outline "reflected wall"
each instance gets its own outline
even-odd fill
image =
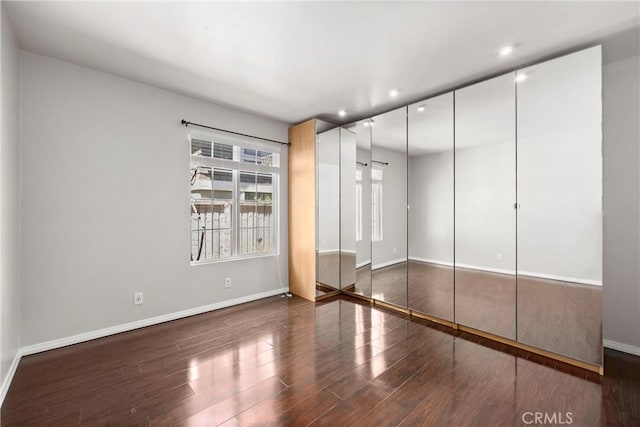
[[[355,290],[356,276],[356,211],[357,207],[356,200],[356,134],[348,129],[341,127],[340,132],[340,242],[340,288],[344,290],[351,291]]]
[[[454,151],[454,129],[453,92],[413,104],[408,106],[408,179],[409,199],[408,222],[408,276],[409,308],[433,316],[450,321],[454,320]]]
[[[518,340],[526,344],[593,363],[602,364],[602,204],[601,53],[599,46],[519,70],[518,95],[518,240]]]
[[[513,72],[455,91],[455,319],[457,323],[511,339],[516,340],[516,215],[514,205],[516,198],[515,164],[516,156],[515,131],[515,81]]]
[[[364,120],[318,134],[318,279],[329,286],[371,298],[593,364],[602,364],[602,205],[601,54],[599,46],[509,73]]]
[[[340,129],[336,128],[328,130],[322,130],[326,125],[319,124],[317,137],[316,154],[317,177],[316,181],[317,189],[316,193],[317,201],[316,205],[317,213],[316,263],[317,267],[316,275],[318,284],[327,288],[326,290],[340,289],[340,142]]]
[[[355,218],[356,250],[356,281],[353,293],[371,298],[371,177],[371,129],[369,119],[346,126],[356,135],[355,179],[355,201],[356,205]]]
[[[406,106],[375,117],[370,122],[372,143],[371,178],[371,225],[372,255],[372,294],[373,298],[402,307],[407,307],[407,149]]]

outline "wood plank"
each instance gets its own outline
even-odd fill
[[[316,125],[315,118],[289,128],[289,138],[290,146],[288,154],[288,212],[289,226],[288,230],[289,248],[289,288],[291,293],[311,301],[315,301],[316,266],[315,245],[316,223],[316,199],[315,195],[316,189],[315,147],[316,143]]]
[[[572,412],[574,425],[640,425],[640,358],[609,350],[605,351],[606,372],[603,376],[485,338],[347,298],[315,304],[302,299],[274,297],[262,300],[40,354],[25,357],[20,364],[1,411],[3,426],[42,425],[272,425],[521,425],[524,411]],[[217,327],[227,319],[237,337],[229,337],[228,328]],[[269,320],[255,323],[255,315]],[[175,343],[190,344],[180,350]]]

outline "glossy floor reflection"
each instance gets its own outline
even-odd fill
[[[186,426],[251,425],[524,425],[522,417],[526,412],[571,413],[574,425],[637,425],[640,418],[640,358],[608,351],[605,378],[475,337],[382,310],[345,298],[314,304],[298,298],[274,297],[27,357],[22,360],[2,409],[2,425],[182,425]]]

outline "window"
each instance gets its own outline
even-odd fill
[[[363,171],[361,166],[357,166],[356,171],[356,226],[355,230],[356,236],[356,241],[362,241],[362,185],[362,177]]]
[[[371,221],[372,231],[372,241],[383,241],[383,169],[374,165],[371,170],[372,204],[371,202],[372,210],[372,217]]]
[[[190,190],[191,218],[191,262],[195,264],[228,259],[243,258],[273,253],[277,252],[276,215],[276,204],[278,185],[279,155],[278,148],[269,148],[258,146],[255,142],[225,135],[190,133],[191,153]]]

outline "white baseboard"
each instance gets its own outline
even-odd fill
[[[595,280],[570,277],[540,273],[523,271],[519,271],[518,275],[554,280],[559,281],[590,285],[595,286],[602,286],[602,282]],[[516,270],[502,269],[480,266],[464,264],[455,264],[456,267],[465,268],[474,270],[492,272],[496,273],[514,275]],[[424,258],[416,257],[409,257],[410,260],[453,267],[454,263],[450,262]]]
[[[356,254],[356,251],[354,250],[341,250],[337,248],[335,249],[328,249],[318,250],[319,255],[320,254],[341,253],[352,254]]]
[[[370,258],[369,260],[366,260],[357,264],[356,265],[356,269],[360,268],[366,265],[371,263],[371,262]]]
[[[71,336],[22,347],[21,352],[24,356],[50,350],[75,344],[115,334],[170,321],[232,306],[253,301],[288,292],[288,289],[280,288],[273,290],[267,291],[247,296],[172,313],[167,314],[128,323],[105,328]]]
[[[18,366],[22,356],[22,349],[18,349],[10,367],[5,377],[2,382],[2,385],[0,391],[0,407],[2,406],[7,393],[12,382]]]
[[[317,250],[318,254],[325,254],[336,253],[336,254],[340,252],[339,248],[334,248],[336,249],[327,249]]]
[[[21,358],[25,356],[71,345],[119,333],[154,325],[232,306],[265,298],[288,292],[290,290],[283,288],[267,291],[217,303],[207,305],[172,313],[114,326],[54,340],[44,342],[23,347],[19,349],[2,384],[0,391],[0,407],[1,407],[12,382]]]
[[[409,257],[409,260],[413,261],[417,261],[427,263],[440,265],[452,267],[454,266],[453,262],[442,261],[433,259],[422,258],[418,257]]]
[[[519,271],[519,275],[553,280],[560,281],[569,282],[594,286],[598,286],[602,287],[602,281],[588,279],[569,277],[563,276],[553,275],[542,273]]]
[[[640,347],[627,344],[618,342],[611,340],[604,339],[604,347],[615,350],[635,355],[640,357]]]
[[[381,263],[373,265],[372,266],[372,270],[374,270],[385,267],[404,262],[406,262],[406,258],[400,258],[398,259],[397,259]]]
[[[497,273],[502,274],[513,275],[515,274],[515,270],[507,269],[502,269],[490,267],[472,265],[466,264],[456,263],[455,266],[456,267],[475,270],[482,271]]]

